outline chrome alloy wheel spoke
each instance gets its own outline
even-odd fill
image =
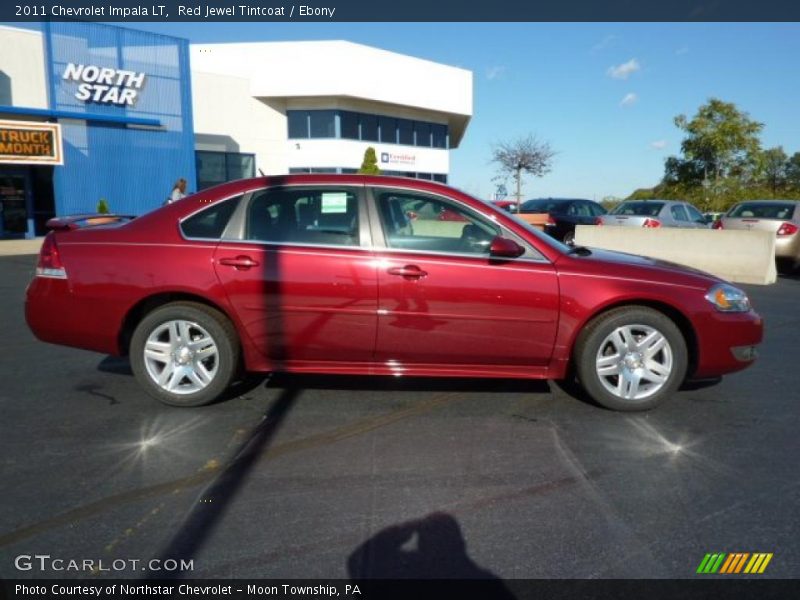
[[[618,398],[635,401],[646,399],[660,390],[669,380],[673,367],[673,359],[672,350],[668,340],[661,332],[650,326],[635,324],[618,327],[601,342],[596,358],[595,367],[598,378],[606,390]]]
[[[219,357],[219,351],[214,339],[205,329],[195,322],[177,319],[162,324],[153,331],[145,342],[144,355],[146,370],[153,381],[162,389],[173,394],[184,395],[197,392],[208,386],[217,374]]]

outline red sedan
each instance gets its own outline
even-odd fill
[[[744,292],[708,274],[641,257],[564,245],[505,212],[441,184],[397,178],[348,175],[301,175],[236,181],[200,192],[137,218],[97,225],[89,217],[54,219],[41,251],[36,274],[27,290],[26,320],[40,340],[129,357],[135,377],[151,395],[170,405],[195,406],[213,402],[243,371],[424,376],[560,379],[574,376],[599,404],[618,410],[645,410],[669,396],[688,378],[710,378],[749,367],[762,337],[762,320],[752,309]],[[459,220],[439,220],[443,210],[459,215]]]

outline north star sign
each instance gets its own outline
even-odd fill
[[[80,83],[74,95],[77,99],[82,101],[123,106],[134,106],[139,90],[143,87],[146,76],[144,72],[140,72],[81,64],[68,63],[61,79]]]

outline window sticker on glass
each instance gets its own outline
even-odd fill
[[[347,212],[347,192],[327,192],[322,194],[322,201],[321,210],[322,214],[341,214]]]

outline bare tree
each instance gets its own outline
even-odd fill
[[[497,164],[501,173],[506,176],[511,175],[514,181],[516,192],[517,212],[520,208],[521,200],[522,179],[525,174],[540,178],[551,171],[553,159],[556,153],[552,148],[549,143],[540,141],[532,134],[511,141],[498,143],[492,147],[492,157],[491,161]]]

